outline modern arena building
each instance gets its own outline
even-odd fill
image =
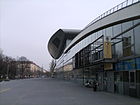
[[[60,29],[50,38],[48,45],[48,49],[52,57],[56,60],[55,75],[56,78],[60,78],[77,82],[78,83],[83,84],[87,81],[91,81],[96,80],[99,84],[98,91],[105,91],[115,93],[132,96],[140,98],[140,0],[127,0],[106,12],[94,20],[82,30]]]

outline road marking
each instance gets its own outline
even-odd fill
[[[0,94],[9,90],[11,89],[9,88],[5,88],[7,89],[0,90]]]

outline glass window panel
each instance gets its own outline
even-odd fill
[[[106,33],[106,29],[103,29],[102,32],[102,33],[105,37]]]
[[[124,57],[133,55],[134,53],[134,47],[132,46],[130,46],[123,49],[123,55]]]
[[[122,31],[121,24],[119,24],[114,26],[113,27],[113,36],[115,36],[121,33]]]
[[[115,57],[115,45],[112,45],[112,55],[114,59]]]
[[[122,49],[122,42],[115,44],[116,57],[118,58],[122,57],[122,52],[123,54]]]
[[[122,41],[122,36],[118,36],[120,37],[116,37],[116,38],[112,40],[112,43],[117,43],[121,41]]]
[[[112,31],[112,27],[110,27],[106,29],[106,36],[111,36],[112,37],[113,36]]]
[[[102,37],[103,32],[102,34],[102,30],[100,31],[98,31],[98,39],[101,35]]]
[[[94,49],[94,45],[92,43],[91,45],[91,50],[93,50]]]
[[[122,42],[121,43],[123,44],[121,45],[121,49],[123,51],[123,56],[130,56],[134,54],[134,47],[133,47],[133,44],[134,44],[133,30],[131,30],[127,32],[122,35],[122,39],[121,39],[121,36],[118,37],[114,40],[114,42],[118,40],[118,41],[121,41],[122,40]],[[116,48],[116,51],[120,50],[118,48]],[[116,52],[116,54],[119,52]],[[116,46],[118,46],[116,45]],[[120,38],[119,38],[120,37]],[[123,49],[123,50],[122,49]]]
[[[140,55],[140,25],[134,28],[135,41],[135,51],[136,55]]]
[[[132,28],[133,22],[134,21],[128,21],[130,22],[126,22],[122,24],[122,30],[124,31],[130,28],[131,26]]]
[[[131,30],[123,34],[122,39],[123,37],[123,41],[126,47],[127,46],[132,45],[134,43],[133,30]]]
[[[134,25],[140,23],[140,19],[136,19],[138,20],[134,20]]]

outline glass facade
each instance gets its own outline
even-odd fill
[[[114,20],[117,22],[111,23],[112,21],[105,26],[104,27],[105,23],[104,19],[102,22],[102,16],[100,17],[101,21],[97,19],[97,20],[101,22],[98,22],[94,24],[95,21],[93,22],[84,29],[82,30],[84,31],[79,34],[81,36],[77,36],[78,39],[75,43],[73,40],[69,40],[66,42],[67,44],[71,43],[73,46],[67,52],[63,53],[60,58],[56,60],[56,76],[63,78],[61,79],[73,80],[79,83],[79,82],[83,84],[83,85],[88,81],[93,84],[93,81],[97,81],[99,85],[97,90],[101,90],[111,92],[127,95],[138,97],[140,97],[140,42],[140,20],[139,16],[135,17],[128,16],[127,19],[121,20],[125,17],[120,18],[120,20]],[[128,0],[126,1],[121,4],[110,10],[116,11],[121,8],[125,5],[129,5],[129,1],[130,1],[134,2],[136,0]],[[98,28],[99,29],[91,30],[92,27],[96,28],[96,24]],[[59,41],[55,41],[54,44],[60,43],[59,42]],[[82,35],[82,33],[87,33],[85,32],[90,32],[85,35],[84,34]],[[98,27],[101,23],[102,27]],[[126,15],[122,15],[118,14],[121,16],[125,16]]]
[[[128,57],[129,56],[140,55],[140,40],[139,42],[140,36],[140,19],[136,19],[138,20],[130,21],[126,22],[109,27],[93,33],[82,40],[73,47],[66,53],[61,56],[57,61],[57,65],[56,68],[60,68],[64,66],[64,65],[71,64],[69,63],[73,64],[73,68],[79,68],[81,67],[90,65],[98,60],[103,59],[103,53],[104,37],[107,36],[111,37],[112,53],[113,58],[117,59],[120,58]]]
[[[136,55],[140,55],[140,40],[139,42],[140,36],[140,25],[134,28],[134,33],[135,37],[134,35],[135,39],[134,42],[135,40],[135,53]],[[140,21],[140,20],[139,19],[139,21]]]

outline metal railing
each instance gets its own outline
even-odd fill
[[[93,24],[99,20],[117,11],[121,9],[131,5],[135,3],[140,2],[140,0],[127,0],[118,5],[112,8],[101,15],[96,18],[83,29],[85,29]]]

